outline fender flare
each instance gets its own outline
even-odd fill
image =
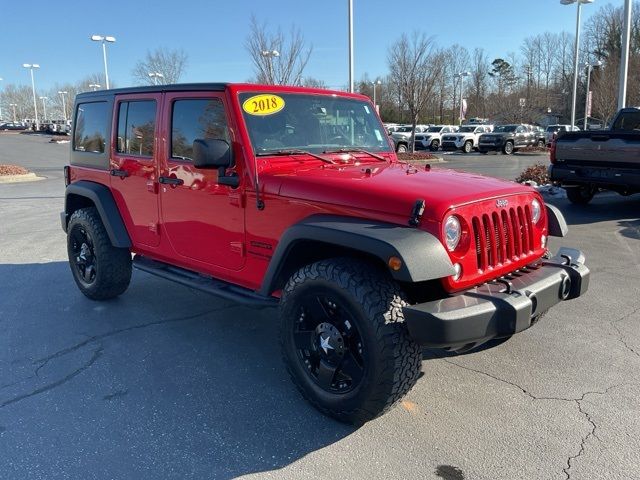
[[[93,182],[81,180],[67,186],[65,192],[65,210],[62,215],[62,225],[65,232],[67,227],[70,216],[74,210],[70,204],[69,199],[71,195],[75,195],[89,199],[95,206],[99,214],[111,242],[113,246],[121,248],[130,248],[132,243],[110,189],[104,185]]]
[[[548,223],[548,231],[550,236],[561,237],[565,237],[568,232],[568,227],[564,217],[560,210],[556,207],[549,204],[545,204],[547,213]]]
[[[378,258],[387,266],[390,257],[394,256],[402,259],[402,266],[398,271],[388,270],[395,280],[412,283],[432,280],[455,274],[454,268],[444,247],[436,237],[425,231],[400,225],[332,215],[313,215],[289,227],[282,236],[271,259],[259,292],[264,295],[269,295],[278,288],[279,278],[296,245],[308,241],[359,251]]]

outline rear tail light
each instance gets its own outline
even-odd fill
[[[556,138],[554,134],[554,137],[551,142],[550,153],[550,163],[555,165],[556,161]]]
[[[68,186],[70,183],[70,169],[68,165],[66,166],[64,166],[64,174],[65,186]]]

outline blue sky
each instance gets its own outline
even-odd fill
[[[0,42],[3,46],[0,55],[0,84],[30,84],[29,74],[21,65],[25,63],[38,63],[42,68],[36,72],[36,88],[46,90],[64,82],[75,83],[90,74],[103,72],[101,45],[88,39],[92,33],[116,36],[117,43],[108,45],[109,71],[111,80],[121,87],[131,85],[131,69],[148,51],[158,47],[181,48],[189,54],[189,63],[182,82],[245,81],[253,76],[251,63],[244,46],[252,14],[272,27],[288,30],[292,24],[300,28],[314,50],[304,74],[322,80],[331,87],[338,88],[348,83],[347,0],[304,1],[192,0],[171,1],[107,0],[57,2],[34,0],[28,2],[3,0],[0,9]],[[433,36],[438,45],[446,47],[458,42],[470,50],[482,46],[492,58],[518,51],[524,38],[546,31],[575,31],[576,6],[561,6],[558,0],[404,0],[400,1],[354,0],[354,34],[355,80],[367,73],[371,77],[386,74],[387,48],[404,32],[419,30]],[[583,21],[608,2],[597,1],[583,8]],[[622,5],[624,0],[614,0],[613,5]]]

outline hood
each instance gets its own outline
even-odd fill
[[[438,222],[449,208],[496,197],[533,192],[531,188],[512,182],[475,174],[445,169],[429,169],[415,167],[402,163],[372,163],[339,165],[319,164],[309,165],[306,161],[302,166],[285,172],[265,171],[260,177],[266,191],[286,197],[365,210],[382,212],[408,218],[417,199],[424,199],[426,204],[424,216]]]

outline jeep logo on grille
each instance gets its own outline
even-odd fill
[[[496,202],[496,206],[499,208],[503,208],[508,206],[508,200],[504,199],[498,199]]]

